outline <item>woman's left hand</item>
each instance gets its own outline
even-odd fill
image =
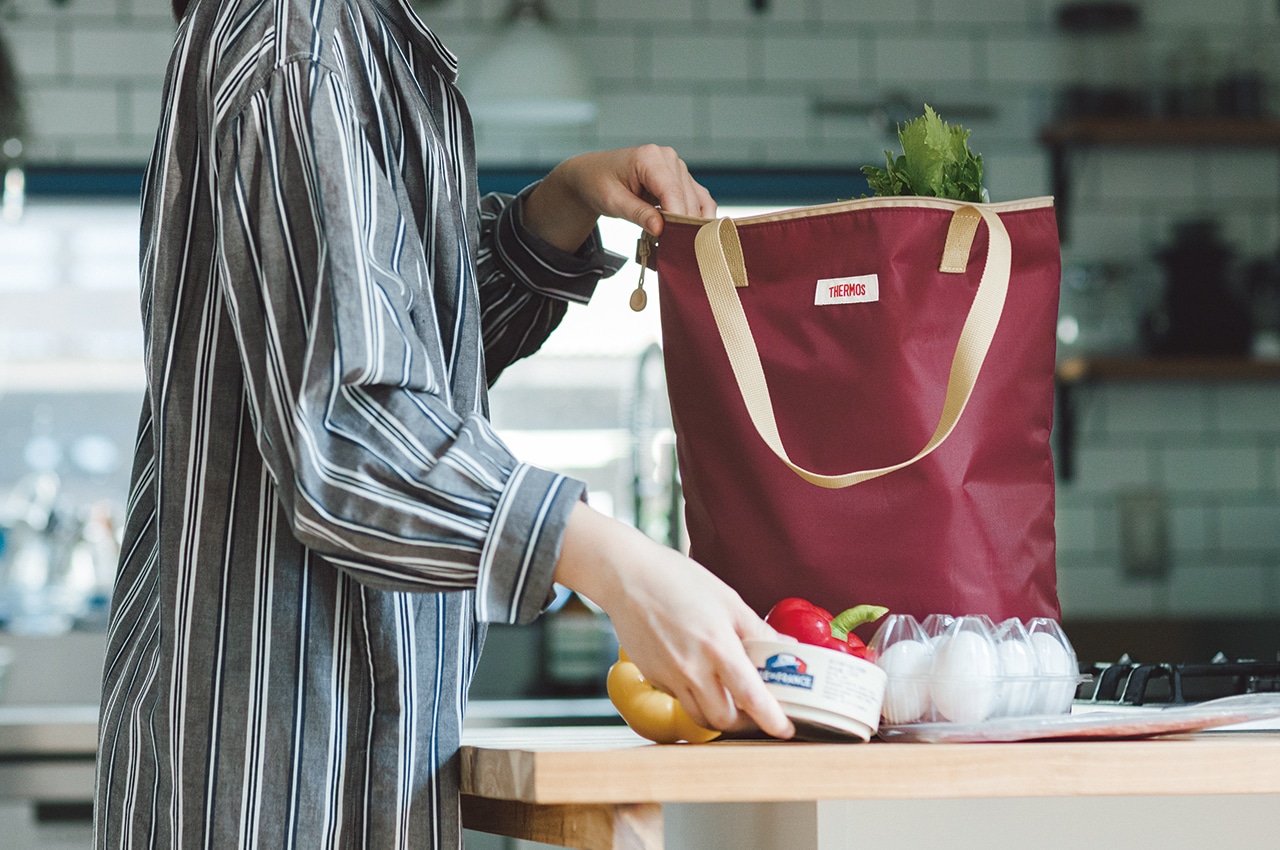
[[[692,178],[685,163],[671,147],[650,145],[584,154],[566,160],[550,172],[528,196],[525,206],[525,226],[544,240],[565,251],[575,251],[591,233],[600,215],[630,220],[655,236],[660,234],[663,222],[659,207],[664,211],[701,217],[715,217],[716,205],[708,191]]]

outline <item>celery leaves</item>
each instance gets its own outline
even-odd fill
[[[988,197],[982,186],[983,167],[981,155],[972,153],[968,147],[969,131],[959,126],[950,126],[926,103],[924,115],[899,126],[898,136],[904,153],[895,158],[891,151],[885,151],[887,168],[864,166],[862,172],[867,175],[869,187],[878,195],[908,195],[938,197],[970,202],[984,202]]]

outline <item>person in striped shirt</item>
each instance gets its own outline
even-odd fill
[[[458,750],[467,690],[488,623],[527,623],[541,614],[557,581],[599,603],[644,674],[679,697],[699,722],[725,729],[752,724],[783,738],[795,731],[752,667],[740,640],[774,634],[727,586],[692,561],[586,506],[581,483],[514,458],[487,422],[486,390],[508,364],[537,350],[572,302],[584,302],[621,259],[603,250],[594,224],[600,215],[625,217],[657,234],[665,210],[711,216],[715,204],[671,149],[649,146],[572,157],[518,196],[477,196],[471,122],[456,86],[456,60],[404,0],[194,0],[179,16],[156,142],[142,189],[141,300],[148,385],[139,426],[122,557],[113,598],[100,718],[94,845],[100,848],[458,848]]]

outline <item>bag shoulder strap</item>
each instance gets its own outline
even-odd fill
[[[976,206],[960,206],[953,215],[940,271],[963,272],[979,221],[985,221],[989,230],[988,249],[977,291],[967,316],[952,361],[942,412],[931,439],[913,457],[889,466],[834,475],[818,474],[791,461],[779,435],[774,409],[759,354],[736,289],[749,284],[736,224],[728,217],[705,223],[696,234],[695,250],[706,293],[739,390],[755,428],[774,454],[801,478],[823,488],[840,489],[888,474],[917,462],[940,446],[954,429],[966,407],[999,323],[1007,294],[1011,271],[1011,243],[1006,229],[996,213]]]

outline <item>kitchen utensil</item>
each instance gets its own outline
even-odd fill
[[[1147,346],[1154,355],[1247,355],[1251,344],[1251,322],[1248,307],[1233,283],[1233,250],[1219,238],[1217,224],[1210,220],[1193,220],[1176,224],[1171,244],[1156,254],[1165,272],[1164,304],[1148,318],[1146,329]]]

